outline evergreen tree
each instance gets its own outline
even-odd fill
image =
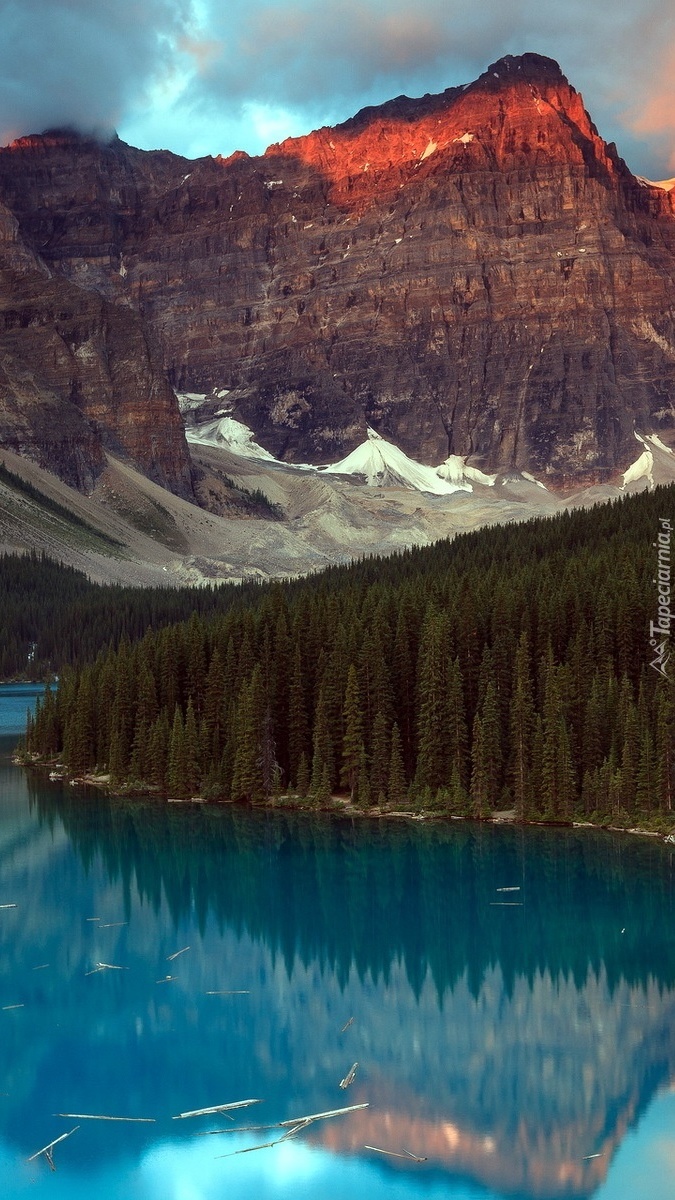
[[[418,789],[429,788],[434,792],[449,782],[452,764],[451,749],[448,735],[451,725],[449,702],[447,660],[447,644],[445,623],[441,615],[434,607],[430,605],[422,630],[420,643],[418,673],[418,745],[415,784]]]
[[[349,667],[343,711],[343,724],[344,732],[342,748],[342,762],[340,776],[340,783],[349,789],[352,801],[355,801],[365,751],[363,727],[364,723],[361,692],[358,673],[353,664]]]
[[[396,723],[392,726],[390,755],[387,790],[387,795],[389,807],[395,810],[403,808],[407,800],[407,788],[401,740],[398,724]]]
[[[175,704],[174,715],[168,752],[167,785],[170,796],[177,799],[185,799],[189,794],[188,771],[184,721],[180,706]]]
[[[249,681],[243,683],[237,703],[235,722],[236,738],[231,790],[233,800],[261,801],[271,790],[270,772],[271,764],[268,746],[267,714],[263,689],[261,665],[256,664]]]
[[[532,807],[531,747],[534,730],[534,704],[530,668],[530,659],[527,632],[522,632],[515,660],[515,676],[511,704],[511,744],[510,777],[514,799],[517,819],[522,821],[531,815]]]

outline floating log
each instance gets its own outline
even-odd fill
[[[358,1062],[355,1062],[350,1069],[346,1076],[340,1081],[339,1086],[343,1090],[349,1087],[353,1083],[358,1066]]]
[[[287,1127],[295,1125],[306,1124],[319,1120],[327,1119],[350,1112],[360,1110],[369,1107],[369,1103],[365,1102],[359,1104],[304,1116],[285,1121],[279,1123],[279,1127]]]
[[[43,1154],[51,1154],[53,1147],[72,1135],[80,1126],[75,1126],[74,1128],[56,1138],[27,1159],[27,1162],[33,1161]]]
[[[339,1032],[343,1033],[352,1025],[354,1021],[354,1017],[353,1016],[349,1018],[349,1019]]]
[[[121,927],[125,926],[129,923],[125,921],[119,922],[100,924],[100,928],[106,928]]]
[[[506,887],[499,887],[495,890],[500,893],[511,892],[516,892],[522,889],[520,886],[510,886]]]
[[[127,967],[113,964],[109,964],[104,962],[98,962],[97,967],[101,969],[126,970],[130,969]]]
[[[8,1011],[25,1007],[25,1005],[22,1001],[22,1003],[13,1004],[11,1005],[3,1006],[1,1011]]]
[[[490,906],[524,906],[522,902],[490,902]]]
[[[427,1161],[427,1157],[415,1155],[407,1150],[403,1150],[403,1152],[397,1152],[367,1145],[364,1148],[371,1151],[386,1155],[414,1161],[419,1163]]]
[[[305,1121],[299,1125],[290,1129],[279,1138],[269,1142],[227,1153],[228,1154],[214,1156],[219,1159],[255,1151],[266,1148],[271,1148],[295,1136],[311,1122]]]
[[[250,1106],[262,1102],[262,1099],[249,1099],[241,1101],[229,1103],[185,1112],[179,1114],[171,1119],[181,1119],[205,1115],[210,1115],[234,1110]]]
[[[250,990],[246,989],[245,991],[210,991],[204,992],[204,996],[250,996],[251,994]]]
[[[48,968],[51,965],[48,963],[46,964],[41,964],[32,968],[35,971]]]
[[[166,960],[170,962],[174,960],[181,955],[190,949],[190,946],[186,946],[180,950],[168,956]]]
[[[3,904],[0,904],[0,910],[13,909],[18,907],[16,903],[7,903]]]
[[[171,975],[168,975],[163,978],[156,980],[156,984],[162,984],[171,981],[173,981],[177,978]]]
[[[91,917],[84,919],[88,922],[99,922],[101,918],[99,917]]]
[[[272,1124],[243,1127],[234,1127],[227,1129],[205,1131],[202,1136],[247,1132],[261,1132],[279,1128],[294,1128],[297,1132],[316,1121],[329,1118],[369,1107],[368,1102],[315,1114],[311,1114]]]
[[[140,1123],[156,1123],[156,1118],[135,1118],[123,1116],[113,1116],[97,1114],[67,1113],[57,1113],[53,1115],[60,1118],[87,1120],[95,1120]]]

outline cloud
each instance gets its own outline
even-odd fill
[[[675,6],[668,0],[578,0],[414,0],[227,0],[52,0],[5,0],[0,48],[0,131],[23,133],[62,123],[112,129],[144,146],[163,145],[185,154],[229,152],[237,146],[257,153],[265,130],[284,128],[288,135],[347,118],[366,104],[381,102],[403,92],[414,95],[470,81],[502,54],[533,51],[554,57],[582,95],[603,137],[615,141],[633,169],[660,178],[675,161]]]
[[[618,11],[615,0],[490,0],[471,5],[464,0],[320,0],[231,0],[226,9],[216,0],[203,0],[204,29],[221,44],[222,51],[211,57],[189,97],[195,112],[205,117],[219,109],[241,113],[246,104],[260,104],[306,114],[306,126],[347,117],[365,104],[380,102],[404,91],[413,95],[470,81],[501,55],[530,50],[556,58],[572,82],[581,92],[603,136],[617,142],[636,170],[646,173],[665,165],[675,147],[674,89],[675,9],[671,0],[625,0]]]
[[[7,0],[3,5],[2,34],[0,41],[0,131],[6,135],[39,131],[48,126],[73,124],[77,127],[110,131],[122,120],[130,105],[138,101],[153,81],[173,70],[177,40],[190,32],[193,17],[192,0],[142,0],[140,7],[136,0]]]

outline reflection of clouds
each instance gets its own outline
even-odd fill
[[[672,1200],[675,1174],[675,1096],[672,1090],[657,1096],[641,1120],[637,1128],[629,1133],[617,1153],[612,1163],[608,1178],[594,1195],[593,1200]]]
[[[671,1181],[675,1181],[675,1132],[670,1137],[662,1136],[655,1139],[651,1152],[653,1156],[655,1171],[666,1170]]]
[[[456,1189],[446,1181],[422,1186],[413,1178],[392,1178],[389,1172],[370,1162],[352,1157],[344,1158],[295,1140],[274,1147],[227,1159],[213,1158],[218,1154],[239,1150],[255,1144],[255,1134],[245,1138],[232,1135],[228,1137],[203,1139],[189,1145],[169,1143],[145,1155],[140,1167],[141,1176],[148,1190],[143,1192],[143,1200],[221,1200],[224,1195],[233,1200],[342,1200],[349,1195],[367,1196],[369,1200],[412,1200],[420,1194],[427,1200],[464,1200],[476,1193],[461,1183]]]

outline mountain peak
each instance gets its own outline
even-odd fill
[[[489,65],[486,70],[479,78],[478,82],[483,82],[487,79],[496,78],[502,79],[508,77],[513,78],[518,77],[529,82],[536,80],[542,80],[554,83],[568,85],[568,81],[556,60],[533,52],[527,52],[521,55],[506,55]]]

